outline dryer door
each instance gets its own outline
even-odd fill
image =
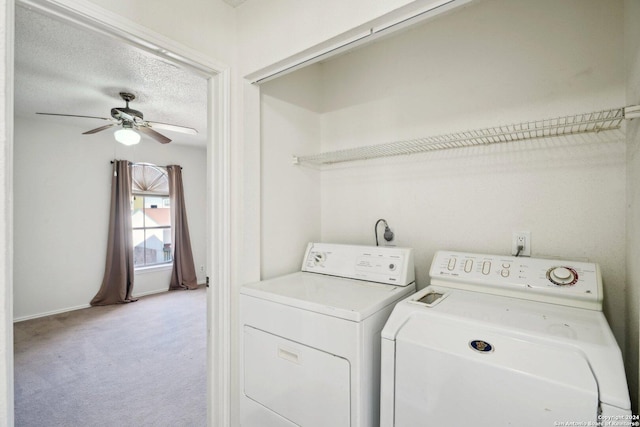
[[[306,427],[350,427],[350,372],[348,360],[245,325],[244,332],[244,394],[261,406],[298,425]]]
[[[560,425],[553,423],[579,422],[596,422],[598,413],[598,388],[588,363],[583,354],[570,346],[560,346],[538,339],[452,319],[422,316],[413,318],[399,331],[396,344],[395,427],[470,425],[478,427]]]

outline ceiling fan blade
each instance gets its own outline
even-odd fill
[[[46,113],[36,112],[36,114],[43,115],[60,116],[69,117],[88,118],[104,120],[112,120],[111,118],[99,117],[92,116],[76,115],[66,114],[50,113]]]
[[[196,135],[199,133],[196,129],[188,127],[157,122],[153,122],[147,121],[146,123],[149,127],[154,128],[168,130],[192,135]]]
[[[85,134],[93,134],[99,132],[117,125],[117,123],[112,123],[110,124],[106,125],[87,131],[82,133]]]
[[[171,142],[171,139],[170,139],[146,126],[140,126],[136,129],[143,133],[144,133],[159,142],[165,144]]]

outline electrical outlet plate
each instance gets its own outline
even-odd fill
[[[520,231],[518,232],[513,232],[512,239],[512,255],[516,255],[518,251],[518,246],[522,245],[524,249],[520,252],[519,256],[531,256],[531,233],[528,231]]]

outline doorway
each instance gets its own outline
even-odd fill
[[[229,68],[181,45],[172,42],[161,36],[122,18],[102,13],[94,7],[88,8],[77,2],[73,8],[63,7],[44,0],[18,2],[45,14],[49,14],[77,26],[101,33],[138,48],[163,60],[179,64],[207,77],[207,119],[208,123],[206,157],[207,193],[206,209],[207,213],[206,265],[207,281],[217,285],[207,290],[207,332],[208,422],[212,425],[225,425],[229,415],[229,334],[227,330],[230,280],[229,237],[230,188],[229,171],[229,97],[230,89]],[[12,376],[11,362],[8,375]],[[10,40],[13,34],[7,34]]]

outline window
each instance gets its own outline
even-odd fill
[[[172,238],[170,207],[170,199],[168,193],[168,180],[166,170],[158,166],[142,163],[132,165],[132,191],[133,195],[132,208],[132,225],[134,253],[134,268],[164,264],[172,262]]]

